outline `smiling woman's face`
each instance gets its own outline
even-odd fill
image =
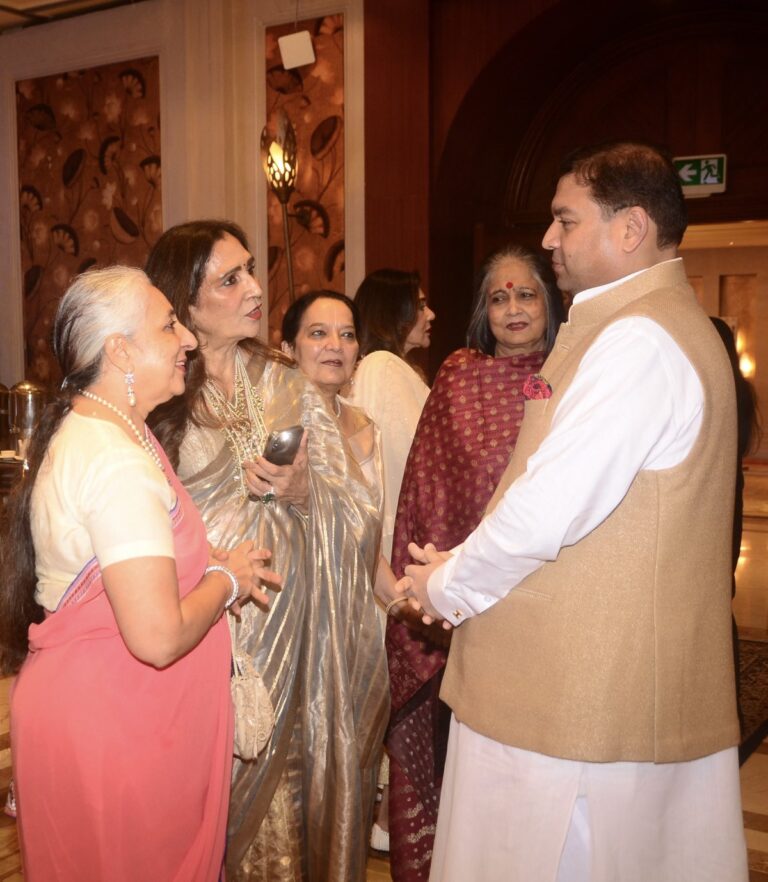
[[[136,381],[138,407],[142,415],[146,415],[158,405],[184,392],[186,371],[187,353],[196,348],[197,342],[195,338],[176,317],[168,300],[157,288],[148,283],[137,290],[137,296],[145,297],[144,322],[133,337],[126,343]]]
[[[508,257],[501,261],[491,275],[486,302],[489,327],[496,341],[495,355],[499,357],[530,353],[544,349],[547,326],[546,304],[544,291],[526,263],[518,258]]]
[[[358,356],[359,348],[352,313],[347,305],[334,299],[321,297],[314,301],[304,312],[294,346],[288,346],[288,350],[307,377],[315,383],[321,391],[327,394],[336,394],[342,386],[351,379]]]

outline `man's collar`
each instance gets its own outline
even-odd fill
[[[603,293],[620,285],[627,281],[653,269],[655,267],[648,267],[603,285],[584,290],[575,295],[573,299],[573,305],[585,302]],[[667,264],[672,264],[678,261],[682,261],[682,257],[676,257],[653,266],[661,266]]]

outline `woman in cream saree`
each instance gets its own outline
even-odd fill
[[[233,348],[232,392],[225,398],[210,381],[213,351],[200,327],[211,327],[208,340],[230,328],[233,338],[257,308],[250,302],[261,295],[252,277],[234,281],[247,292],[227,316],[207,325],[197,296],[205,283],[189,278],[179,289],[193,292],[184,304],[169,284],[167,293],[179,314],[188,314],[200,340],[208,377],[203,384],[188,383],[196,396],[186,408],[202,408],[209,418],[184,420],[177,451],[178,473],[204,518],[210,542],[217,546],[242,535],[273,551],[270,567],[284,576],[282,591],[271,591],[268,611],[251,603],[242,610],[237,636],[253,658],[269,692],[275,713],[275,727],[267,746],[255,761],[235,760],[228,832],[227,879],[272,882],[363,882],[373,791],[389,705],[385,653],[368,576],[378,555],[381,501],[344,454],[345,442],[315,388],[283,358],[250,340]],[[264,448],[252,436],[298,424],[304,425],[309,438],[306,502],[287,505],[280,492],[274,500],[267,484],[249,478],[252,457],[246,450]],[[153,249],[148,271],[162,290],[164,270],[205,235],[204,273],[219,279],[221,266],[242,271],[225,252],[222,263],[217,263],[218,248],[247,248],[241,230],[230,223],[201,221],[168,230]],[[162,421],[157,432],[173,446],[173,428],[163,437]],[[234,413],[240,406],[239,416],[226,419],[226,406]],[[152,266],[163,266],[153,277]]]

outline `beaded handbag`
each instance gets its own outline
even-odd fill
[[[237,638],[237,626],[234,616],[228,615],[232,647],[233,674],[231,680],[231,694],[234,707],[235,724],[234,739],[234,754],[242,760],[255,760],[266,745],[273,730],[275,721],[274,710],[268,691],[261,676],[255,667],[253,659],[240,645]]]

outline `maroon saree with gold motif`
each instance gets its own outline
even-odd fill
[[[398,577],[410,561],[406,546],[412,541],[420,545],[431,542],[444,551],[462,543],[479,522],[515,446],[524,410],[523,383],[530,374],[538,372],[546,358],[543,352],[497,359],[466,348],[454,352],[442,365],[421,416],[404,474],[395,526],[392,567]],[[390,617],[386,637],[391,686],[392,714],[386,743],[390,759],[389,823],[391,872],[394,882],[426,882],[429,874],[450,714],[438,696],[448,650]]]

